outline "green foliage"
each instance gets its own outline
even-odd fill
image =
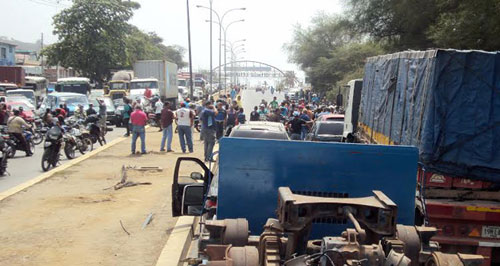
[[[58,36],[59,42],[48,47],[44,52],[48,57],[48,63],[54,65],[58,63],[65,67],[71,67],[93,80],[100,82],[110,75],[110,69],[122,67],[126,62],[126,35],[129,28],[128,20],[132,17],[133,9],[131,6],[122,4],[121,0],[74,0],[73,5],[54,16],[54,29],[53,33]]]
[[[326,92],[338,86],[348,78],[357,78],[362,77],[362,71],[366,57],[372,56],[385,53],[381,46],[369,41],[362,35],[353,30],[354,26],[351,22],[344,18],[336,16],[329,16],[321,14],[312,20],[312,26],[306,29],[298,26],[295,29],[293,41],[283,46],[289,53],[289,60],[301,66],[310,80],[313,88],[316,92]]]
[[[66,67],[71,67],[78,71],[84,76],[88,77],[97,82],[102,82],[108,78],[112,69],[132,68],[134,62],[141,60],[167,60],[175,63],[181,68],[187,64],[183,61],[184,48],[176,45],[167,46],[162,43],[163,39],[155,33],[144,33],[136,27],[127,23],[133,14],[133,10],[140,8],[139,4],[133,1],[111,0],[75,0],[71,7],[62,11],[54,17],[54,34],[58,36],[59,41],[47,47],[43,52],[48,58],[48,65],[60,65]]]
[[[461,49],[469,49],[500,50],[500,1],[496,0],[466,1],[460,1],[440,0],[440,7],[445,11],[438,16],[437,23],[431,26],[428,31],[429,36],[439,47],[451,47]]]

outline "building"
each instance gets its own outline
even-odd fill
[[[15,59],[15,49],[16,45],[0,40],[0,66],[14,66],[16,62]]]

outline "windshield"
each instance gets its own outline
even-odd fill
[[[61,92],[71,92],[76,93],[87,94],[88,90],[88,84],[59,84],[57,85],[56,86],[56,91]]]
[[[12,110],[16,109],[20,109],[18,108],[21,107],[25,110],[34,110],[34,107],[31,106],[31,107],[24,103],[10,103],[9,105],[11,106]]]
[[[317,133],[319,135],[342,135],[343,133],[343,123],[320,123],[319,126]]]
[[[131,90],[138,89],[145,89],[147,88],[154,89],[158,88],[158,82],[156,81],[145,81],[143,82],[135,82],[131,83]]]
[[[185,87],[187,86],[187,81],[185,80],[178,80],[178,86]]]
[[[7,96],[23,96],[29,99],[34,99],[34,92],[32,91],[17,91],[13,90],[15,91],[7,91]]]
[[[121,89],[126,90],[127,88],[126,83],[110,83],[110,89],[112,90],[116,90]]]
[[[59,98],[59,104],[63,104],[65,103],[68,105],[77,106],[75,105],[81,104],[85,106],[88,105],[88,100],[86,96],[63,96]]]

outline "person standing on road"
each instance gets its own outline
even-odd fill
[[[276,95],[274,98],[273,96],[273,102],[272,100],[269,104],[269,108],[271,109],[271,111],[277,110],[275,109],[278,109],[279,106]]]
[[[164,105],[160,99],[158,97],[154,105],[155,109],[155,116],[157,123],[160,127],[159,132],[161,132],[163,127],[161,125],[161,118],[162,110],[164,106]]]
[[[218,140],[223,137],[224,133],[224,128],[227,121],[227,113],[225,109],[224,110],[223,105],[220,101],[217,105],[216,116],[215,115],[216,129],[216,136],[217,140]]]
[[[300,139],[303,140],[305,139],[309,131],[309,126],[306,122],[306,124],[303,124],[302,127],[301,132]],[[301,116],[300,114],[300,119],[301,119],[307,122],[311,120],[306,109],[303,109]]]
[[[171,103],[167,102],[163,105],[161,112],[160,117],[161,115],[161,121],[160,125],[163,130],[163,133],[161,142],[160,151],[165,151],[165,142],[167,139],[167,152],[173,152],[172,148],[171,150],[171,145],[173,136],[173,132],[172,125],[174,118],[174,114],[170,109],[170,104]]]
[[[93,107],[93,104],[89,104],[89,107],[86,111],[87,116],[93,115],[97,114],[97,113]]]
[[[27,157],[32,156],[32,154],[29,146],[23,134],[23,127],[28,128],[30,128],[30,124],[29,126],[24,119],[19,116],[19,110],[14,110],[13,112],[13,116],[9,117],[7,123],[7,127],[8,133],[12,134],[12,135],[20,141],[22,146],[23,146]]]
[[[246,117],[244,113],[244,109],[243,108],[239,108],[239,112],[237,118],[237,119],[238,124],[245,124],[246,122]]]
[[[192,130],[191,129],[194,123],[194,112],[187,108],[185,104],[181,102],[181,108],[176,111],[176,116],[178,127],[178,132],[181,148],[183,153],[187,152],[186,151],[186,143],[191,154],[193,151]]]
[[[200,119],[202,122],[202,129],[201,134],[203,135],[204,147],[204,157],[205,162],[211,161],[212,163],[213,159],[212,156],[213,148],[215,144],[216,137],[215,114],[215,109],[211,102],[207,102],[205,110],[201,113]]]
[[[98,100],[99,108],[99,126],[101,129],[101,134],[103,138],[103,140],[106,133],[106,129],[107,113],[107,107],[103,99],[99,99],[101,100]]]
[[[291,139],[294,140],[300,140],[301,138],[302,125],[304,125],[308,123],[300,118],[299,115],[300,115],[298,111],[295,111],[293,114],[293,119],[288,122],[287,124],[290,128],[291,134]]]
[[[141,152],[142,154],[146,154],[145,138],[145,126],[147,122],[148,119],[146,114],[142,111],[142,107],[139,105],[137,105],[134,112],[131,115],[130,119],[132,130],[132,134],[133,134],[132,138],[131,149],[132,154],[135,154],[136,150],[136,143],[138,136],[140,137],[141,141]]]
[[[130,115],[132,112],[132,106],[130,105],[130,101],[128,98],[124,97],[123,99],[124,103],[124,108],[122,116],[123,118],[123,124],[126,128],[126,133],[127,134],[123,135],[127,137],[130,136],[130,125],[129,123],[130,119]]]
[[[251,112],[250,117],[250,121],[259,121],[260,115],[258,111],[258,107],[256,105],[254,108],[254,111]]]

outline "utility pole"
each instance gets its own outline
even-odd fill
[[[41,36],[41,45],[40,54],[41,60],[42,76],[44,73],[44,68],[43,55],[41,55],[42,52],[44,47],[43,36],[44,38],[43,33],[42,31]]]
[[[187,6],[187,16],[188,36],[188,41],[189,59],[189,63],[190,83],[190,98],[193,99],[193,88],[194,84],[193,81],[192,62],[192,56],[191,41],[190,22],[189,2],[189,0],[186,0]]]
[[[213,19],[212,21],[213,14],[212,3],[213,5],[213,0],[210,0],[210,85],[213,89],[213,69],[212,56],[213,52],[212,41],[212,29]]]

